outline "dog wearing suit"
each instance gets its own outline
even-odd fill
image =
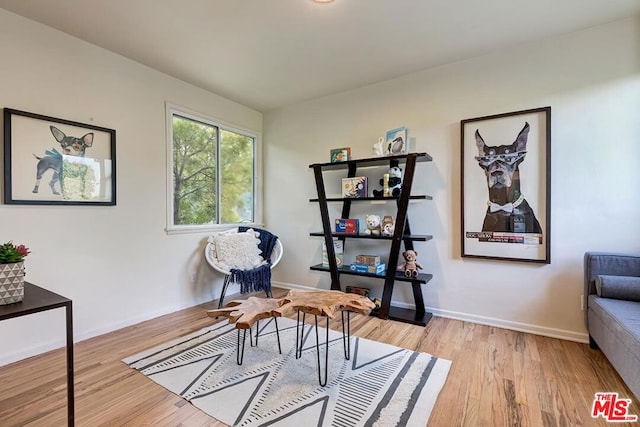
[[[520,191],[520,175],[519,166],[525,159],[528,136],[530,125],[526,121],[524,126],[513,143],[509,145],[487,146],[476,128],[475,137],[478,154],[475,158],[486,175],[489,195],[488,205],[482,227],[482,232],[542,233],[541,227],[532,209]]]
[[[88,133],[80,138],[72,136],[68,136],[59,129],[54,126],[50,126],[50,130],[54,138],[61,145],[62,153],[58,152],[55,148],[46,151],[44,156],[41,157],[34,155],[38,161],[36,168],[36,181],[32,193],[38,193],[40,182],[45,172],[51,169],[54,171],[49,185],[53,194],[58,195],[62,194],[56,188],[55,184],[59,182],[61,190],[63,186],[62,176],[63,160],[64,155],[69,156],[84,157],[86,149],[92,146],[94,137],[94,133]]]

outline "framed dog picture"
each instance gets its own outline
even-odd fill
[[[462,257],[468,257],[543,263],[550,264],[550,150],[551,132],[550,128],[551,106],[470,119],[461,120],[461,167]]]
[[[6,204],[89,205],[116,205],[115,130],[11,109],[4,108],[4,200]]]

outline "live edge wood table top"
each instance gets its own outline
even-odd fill
[[[280,317],[296,310],[309,314],[333,318],[336,312],[345,310],[368,315],[376,305],[367,298],[360,295],[331,290],[306,291],[298,290],[291,290],[285,297],[278,299],[270,299],[251,297],[246,300],[234,300],[229,302],[225,308],[206,311],[210,317],[224,316],[229,318],[229,323],[236,323],[236,329],[249,329],[257,320],[273,317]]]

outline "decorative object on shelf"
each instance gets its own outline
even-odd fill
[[[367,297],[369,297],[370,290],[367,288],[352,286],[346,286],[345,288],[345,292],[348,293],[352,293]]]
[[[12,241],[7,242],[7,243],[0,245],[0,305],[5,305],[22,301],[24,297],[24,278],[25,274],[24,263],[24,259],[31,251],[23,245],[14,245]]]
[[[417,262],[417,257],[418,253],[413,250],[407,250],[403,252],[404,262],[398,266],[398,269],[403,269],[405,273],[405,276],[410,277],[418,277],[418,269],[423,269],[422,265]]]
[[[372,155],[375,157],[381,157],[385,155],[385,146],[384,148],[385,143],[385,139],[384,137],[380,137],[377,143],[374,144],[372,148]]]
[[[398,155],[407,153],[408,131],[407,127],[398,127],[400,128],[393,129],[386,132],[386,155]]]
[[[379,185],[383,187],[383,189],[381,190],[373,189],[372,193],[374,197],[387,197],[389,194],[389,185],[388,187],[389,179],[389,173],[385,173],[381,179],[379,181]]]
[[[383,173],[382,183],[383,189],[382,196],[385,197],[390,197],[389,184],[390,173],[385,173],[384,175]]]
[[[384,236],[393,236],[395,229],[395,221],[393,217],[389,215],[385,215],[382,220],[381,227],[381,234]]]
[[[344,263],[344,246],[343,241],[339,240],[334,240],[333,243],[336,262],[339,269]],[[322,244],[322,265],[326,267],[329,266],[327,250],[326,244],[324,241]]]
[[[347,218],[343,219],[335,219],[335,232],[340,233],[350,233],[354,234],[359,232],[359,219],[352,219]]]
[[[370,235],[379,236],[381,233],[381,220],[380,215],[370,214],[365,217],[366,228],[364,232],[365,234]]]
[[[367,197],[368,193],[368,178],[365,176],[354,177],[342,178],[342,196],[345,198],[360,198]]]
[[[351,153],[350,151],[350,147],[342,147],[344,148],[331,149],[330,152],[330,160],[332,163],[337,162],[342,162],[350,160]]]
[[[4,126],[5,204],[53,205],[115,205],[115,130],[11,109],[4,109]],[[45,179],[48,185],[40,187],[41,179]]]
[[[374,255],[356,255],[356,262],[357,264],[370,265],[374,266],[380,264],[381,260],[380,261],[380,256]]]
[[[550,217],[550,131],[551,107],[539,108],[470,119],[461,121],[462,185],[462,256],[514,261],[525,261],[550,264],[550,244],[549,239]]]
[[[388,190],[388,196],[396,197],[397,199],[400,195],[402,186],[402,169],[398,166],[393,166],[389,169]]]
[[[385,263],[381,263],[376,265],[361,264],[355,263],[350,263],[350,270],[356,272],[368,273],[373,274],[380,275],[385,273],[386,267]]]
[[[374,197],[394,197],[398,198],[400,196],[402,185],[402,169],[396,164],[390,167],[388,172],[383,175],[383,178],[380,179],[379,184],[384,188],[381,190],[373,190],[372,193]]]

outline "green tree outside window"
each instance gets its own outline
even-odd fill
[[[173,225],[229,224],[254,221],[254,202],[255,138],[174,114],[172,122],[173,138]]]

